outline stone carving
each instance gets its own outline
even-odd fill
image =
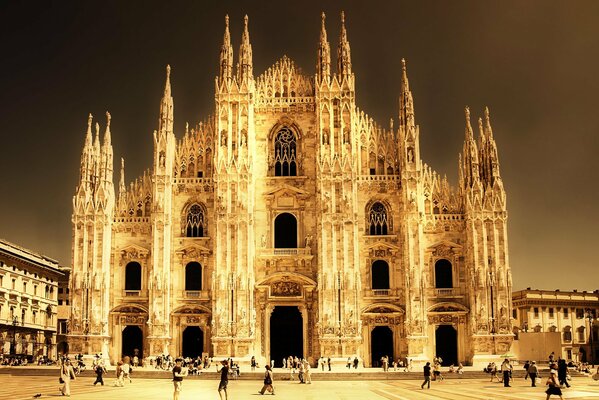
[[[301,296],[301,286],[299,283],[290,281],[278,281],[271,284],[270,292],[271,296],[279,296],[284,297],[297,296]]]

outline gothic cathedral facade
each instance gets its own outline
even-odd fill
[[[511,343],[511,274],[508,255],[506,199],[488,109],[478,121],[479,137],[475,139],[466,107],[465,140],[459,160],[459,182],[456,189],[422,161],[413,101],[403,60],[398,122],[381,127],[355,105],[355,74],[343,14],[335,66],[332,62],[323,13],[315,75],[305,75],[285,56],[260,76],[254,75],[247,15],[235,67],[227,17],[215,90],[215,113],[193,127],[187,126],[180,140],[175,138],[169,66],[155,133],[153,167],[127,186],[121,159],[118,193],[114,192],[110,113],[102,140],[90,114],[81,161],[80,178],[73,201],[70,348],[70,352],[109,355],[112,363],[126,355],[148,357],[163,354],[194,356],[203,355],[278,361],[291,354],[313,360],[323,356],[338,360],[358,356],[366,366],[375,366],[383,355],[424,360],[440,355],[448,362],[477,363],[509,351]]]

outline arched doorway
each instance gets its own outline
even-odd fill
[[[378,367],[382,366],[381,361],[381,357],[388,356],[390,363],[393,358],[394,360],[393,341],[393,332],[389,326],[376,326],[371,333],[371,367]]]
[[[182,356],[185,357],[195,358],[201,356],[203,351],[204,336],[203,332],[200,327],[196,326],[187,326],[183,332],[182,339]]]
[[[64,355],[69,353],[69,347],[67,342],[66,341],[62,341],[57,344],[57,352]]]
[[[126,326],[122,332],[122,340],[121,357],[127,356],[132,357],[136,354],[141,359],[143,355],[143,333],[141,327],[134,325]]]
[[[274,226],[275,234],[275,248],[297,248],[297,221],[294,215],[287,213],[282,213],[275,218]]]
[[[435,337],[436,347],[436,356],[442,358],[442,366],[448,366],[452,364],[457,365],[457,330],[451,325],[440,325],[436,327]]]
[[[303,321],[301,313],[297,306],[276,306],[271,315],[270,322],[270,359],[275,361],[275,367],[283,367],[282,359],[291,356],[303,358]]]

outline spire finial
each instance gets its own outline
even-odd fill
[[[325,23],[326,15],[324,11],[321,14],[321,23],[324,28]]]
[[[90,113],[89,112],[88,119],[88,127],[91,131],[91,127],[93,122],[93,115]]]
[[[470,120],[470,111],[468,106],[465,106],[464,113],[465,111],[466,129],[466,139],[472,139],[473,135],[473,132]]]
[[[167,80],[170,79],[170,75],[171,69],[170,64],[167,64],[166,69],[166,76]]]
[[[345,17],[343,9],[341,12],[341,23],[344,24],[345,24]]]
[[[490,120],[490,115],[489,108],[487,107],[485,107],[485,113],[484,111],[485,117],[485,124],[486,132],[489,137],[492,137],[493,135]]]
[[[244,30],[248,31],[248,24],[249,18],[247,14],[244,17]]]
[[[225,25],[228,30],[229,27],[229,17],[227,13],[225,16]]]
[[[111,120],[111,114],[107,111],[106,110],[107,124],[107,130],[110,126]]]
[[[402,66],[402,70],[405,71],[406,71],[406,62],[405,58],[402,58],[401,60]]]

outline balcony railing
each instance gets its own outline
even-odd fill
[[[430,296],[439,297],[452,297],[461,296],[464,294],[462,288],[432,288],[434,289],[429,289],[428,293]]]
[[[139,290],[125,290],[125,296],[128,297],[139,297],[141,293],[141,291]]]
[[[367,297],[400,297],[401,295],[401,289],[367,289],[365,290],[364,291],[364,296]]]
[[[263,256],[307,256],[311,255],[311,250],[310,246],[305,248],[265,248],[259,250],[259,254]]]

